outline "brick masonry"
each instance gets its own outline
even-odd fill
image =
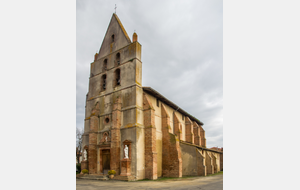
[[[157,161],[156,142],[156,135],[155,120],[155,116],[154,109],[151,103],[148,99],[145,93],[143,95],[143,107],[145,134],[145,178],[148,179],[157,179]]]
[[[182,135],[182,127],[181,123],[180,123],[178,118],[175,113],[173,114],[174,120],[174,128],[175,136],[176,134],[179,140],[183,140]]]
[[[206,143],[205,132],[201,125],[199,126],[200,128],[200,138],[201,136],[200,146],[201,146],[206,148]]]
[[[162,176],[165,177],[182,177],[182,166],[181,151],[179,143],[179,139],[173,134],[171,132],[170,121],[170,117],[167,113],[165,108],[163,104],[161,104],[162,120],[163,145],[162,148],[163,149],[162,156]]]
[[[193,127],[194,139],[194,144],[200,146],[201,141],[200,132],[200,128],[198,124],[194,121],[193,123]]]
[[[185,117],[186,122],[185,124],[186,128],[185,133],[186,131],[186,142],[188,142],[194,144],[194,139],[193,128],[193,124],[189,117]]]
[[[86,169],[88,170],[88,161],[82,161],[81,164],[81,170]]]
[[[131,174],[131,160],[127,159],[123,159],[122,161],[121,159],[121,172],[120,176],[130,176]]]

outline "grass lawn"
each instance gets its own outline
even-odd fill
[[[212,176],[216,175],[223,174],[223,171],[219,171],[218,173],[212,174],[207,175],[206,178],[208,176]]]

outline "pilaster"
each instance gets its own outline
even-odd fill
[[[119,97],[113,105],[112,118],[111,138],[111,150],[110,148],[111,154],[111,160],[110,167],[111,165],[111,170],[115,170],[117,175],[121,174],[120,173],[120,136],[121,118],[121,106],[120,99]]]
[[[97,173],[96,169],[97,171],[97,131],[99,124],[99,103],[97,102],[92,111],[90,118],[90,126],[89,137],[88,156],[89,174],[95,174]]]

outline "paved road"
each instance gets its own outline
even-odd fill
[[[127,182],[111,180],[107,181],[87,180],[80,179],[76,179],[76,190],[95,190],[102,189],[109,190],[113,189],[136,190],[151,190],[158,189],[193,190],[223,190],[223,174],[218,175],[205,177],[197,177],[180,179],[174,180],[152,181],[143,181]]]

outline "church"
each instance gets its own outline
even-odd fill
[[[89,90],[86,96],[85,118],[83,140],[83,160],[81,164],[82,170],[87,169],[90,175],[106,175],[109,170],[116,170],[116,179],[127,180],[154,179],[161,177],[204,176],[223,170],[223,152],[206,148],[205,130],[202,122],[175,104],[151,87],[142,86],[142,62],[141,57],[142,47],[135,32],[131,40],[117,15],[113,13],[99,52],[95,54],[94,60],[90,66]]]

